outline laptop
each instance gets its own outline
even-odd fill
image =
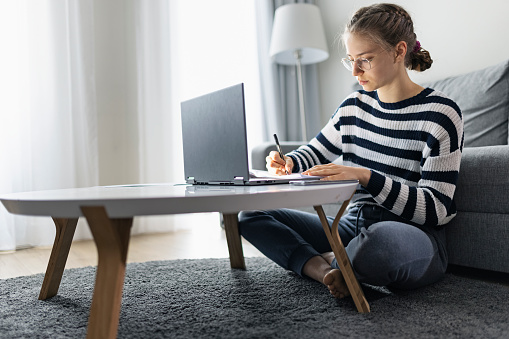
[[[242,83],[185,101],[181,103],[182,130],[185,179],[187,183],[197,185],[253,185],[282,184],[297,180],[308,180],[320,177],[313,177],[296,174],[285,176],[272,176],[266,171],[249,171],[244,93],[244,85]]]

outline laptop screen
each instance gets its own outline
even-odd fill
[[[235,179],[241,177],[245,180],[249,179],[244,96],[244,84],[240,84],[207,94],[181,103],[182,129],[185,179],[190,183],[215,183],[220,182],[233,183]]]

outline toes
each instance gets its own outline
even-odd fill
[[[331,295],[332,295],[336,298],[343,298],[350,295],[347,287],[343,277],[340,271],[336,269],[333,269],[324,277],[323,282],[329,289]]]
[[[341,293],[342,292],[334,291],[330,290],[330,294],[336,298],[339,299],[341,299],[345,297],[345,294]]]
[[[324,284],[328,286],[332,285],[334,281],[334,274],[333,276],[332,271],[330,272],[324,276],[323,281]]]

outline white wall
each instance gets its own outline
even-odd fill
[[[391,2],[402,5],[412,16],[417,37],[423,47],[429,51],[434,63],[430,69],[422,73],[410,71],[412,79],[418,83],[464,73],[496,64],[509,58],[509,2],[500,0],[473,1],[469,0],[395,0]],[[348,19],[358,8],[382,1],[357,0],[353,1],[333,0],[317,0],[316,4],[321,8],[327,39],[330,46],[330,58],[319,65],[322,118],[324,124],[334,112],[337,107],[350,92],[355,80],[339,61],[345,54],[343,47],[338,48],[334,41],[337,34],[342,31]]]

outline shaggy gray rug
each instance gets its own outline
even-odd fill
[[[247,270],[231,270],[227,259],[179,260],[128,264],[126,274],[118,334],[119,338],[379,338],[509,338],[509,287],[448,274],[442,282],[414,291],[401,291],[362,285],[372,313],[358,314],[351,298],[337,300],[330,296],[325,287],[311,280],[301,278],[277,266],[265,258],[246,258]],[[42,274],[4,280],[0,280],[0,338],[85,338],[95,275],[95,267],[65,270],[58,295],[46,301],[36,300],[43,278]]]

